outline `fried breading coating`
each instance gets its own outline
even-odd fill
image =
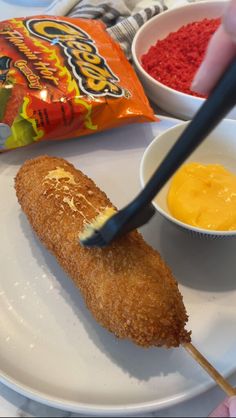
[[[190,333],[186,331],[185,326],[188,318],[178,286],[170,270],[157,252],[148,245],[136,230],[118,239],[108,247],[102,249],[98,248],[87,249],[81,246],[78,238],[86,223],[93,219],[107,207],[114,207],[105,194],[96,186],[94,182],[63,159],[45,156],[24,162],[15,179],[15,186],[18,200],[32,227],[42,242],[54,255],[61,266],[80,290],[90,311],[99,323],[118,337],[124,339],[129,339],[143,347],[157,346],[174,347],[190,341]]]

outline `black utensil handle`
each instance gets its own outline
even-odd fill
[[[134,205],[140,208],[146,206],[156,195],[186,159],[209,134],[234,106],[236,103],[236,58],[230,64],[225,72],[208,98],[203,104],[192,120],[156,170],[145,187],[133,202]]]

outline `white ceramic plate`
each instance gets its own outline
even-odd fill
[[[145,412],[172,405],[205,391],[212,383],[210,379],[183,349],[170,350],[160,349],[143,350],[126,341],[120,341],[96,324],[85,307],[79,293],[57,264],[53,257],[44,250],[33,234],[17,203],[13,186],[13,179],[21,163],[26,159],[45,153],[65,157],[94,179],[99,186],[109,195],[116,205],[122,206],[139,191],[139,166],[145,147],[163,130],[177,122],[164,118],[161,123],[126,127],[86,138],[58,143],[47,143],[0,155],[0,370],[0,380],[17,391],[31,398],[65,410],[98,415],[125,415]],[[152,222],[143,229],[144,237],[157,248],[172,268],[179,282],[190,317],[189,328],[193,328],[193,342],[225,376],[236,369],[236,335],[235,331],[236,269],[235,258],[236,242],[204,242],[194,239],[170,226],[167,222],[156,215]]]

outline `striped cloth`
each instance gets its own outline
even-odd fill
[[[100,19],[106,24],[108,33],[120,44],[129,60],[131,56],[131,47],[132,41],[138,29],[147,21],[152,17],[156,15],[170,7],[183,4],[195,0],[122,0],[54,0],[46,12],[48,15],[78,17],[92,19]]]

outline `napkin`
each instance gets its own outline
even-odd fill
[[[93,0],[93,3],[89,0],[54,0],[52,4],[46,9],[46,14],[52,15],[76,17],[102,20],[106,24],[108,33],[120,44],[129,60],[131,57],[131,46],[133,38],[140,27],[151,18],[169,8],[195,1],[195,0],[166,0]]]

